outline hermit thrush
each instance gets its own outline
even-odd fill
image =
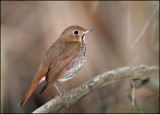
[[[49,49],[41,62],[37,72],[30,87],[24,96],[22,100],[19,105],[19,106],[23,106],[24,104],[30,96],[37,86],[41,80],[45,78],[46,83],[42,90],[41,90],[40,94],[46,90],[49,86],[53,84],[57,81],[59,82],[63,82],[68,80],[74,77],[77,73],[82,67],[84,63],[86,56],[86,49],[85,34],[93,30],[94,29],[86,29],[80,26],[76,25],[72,26],[71,26],[65,29],[60,36],[53,44]]]

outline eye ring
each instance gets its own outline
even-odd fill
[[[78,31],[74,31],[74,34],[78,34]]]

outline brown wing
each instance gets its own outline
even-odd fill
[[[40,93],[41,94],[45,91],[47,87],[52,84],[60,78],[65,72],[71,68],[73,64],[75,59],[76,59],[79,54],[80,49],[78,48],[72,48],[71,50],[67,49],[63,51],[65,52],[62,52],[62,54],[58,56],[58,58],[55,57],[52,62],[52,64],[51,64],[46,77],[46,84],[43,88]]]
[[[80,45],[75,43],[72,45],[69,44],[69,48],[65,48],[63,47],[67,45],[60,42],[59,41],[61,40],[57,40],[50,48],[47,52],[41,63],[39,68],[36,74],[30,87],[24,96],[19,105],[19,106],[23,106],[24,104],[33,92],[39,83],[41,79],[45,76],[46,76],[46,80],[47,82],[46,86],[42,89],[42,93],[48,86],[49,85],[53,83],[61,76],[67,71],[69,66],[71,67],[75,59],[79,52],[79,47],[78,49],[77,45]],[[60,50],[60,48],[63,48],[63,50]]]
[[[47,52],[42,61],[36,74],[34,77],[34,78],[30,87],[27,92],[26,92],[19,105],[19,106],[23,106],[27,100],[33,92],[39,83],[42,78],[46,76],[49,69],[49,67],[51,63],[51,55],[50,51],[53,50],[57,49],[55,47],[55,45],[52,45],[52,46]]]

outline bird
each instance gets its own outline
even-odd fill
[[[67,27],[62,33],[58,39],[53,43],[44,56],[30,86],[28,90],[25,94],[18,106],[23,106],[28,99],[31,95],[35,89],[42,80],[45,80],[45,84],[40,93],[41,94],[50,86],[56,82],[63,82],[68,80],[74,77],[82,67],[84,64],[86,57],[86,52],[87,52],[86,48],[86,44],[85,35],[89,32],[94,30],[92,29],[85,29],[85,28],[78,25],[74,25]]]

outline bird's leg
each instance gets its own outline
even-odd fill
[[[58,81],[56,82],[60,85],[64,92],[67,92],[65,88],[64,88],[62,84],[61,85]],[[79,100],[79,98],[75,93],[74,91],[68,91],[70,94],[74,94]]]
[[[68,102],[64,96],[62,94],[55,83],[54,84],[55,88],[56,88],[60,95],[60,97],[62,97],[68,109],[69,107]]]
[[[60,85],[60,86],[63,90],[64,92],[68,92],[67,91],[58,81],[56,83]]]

